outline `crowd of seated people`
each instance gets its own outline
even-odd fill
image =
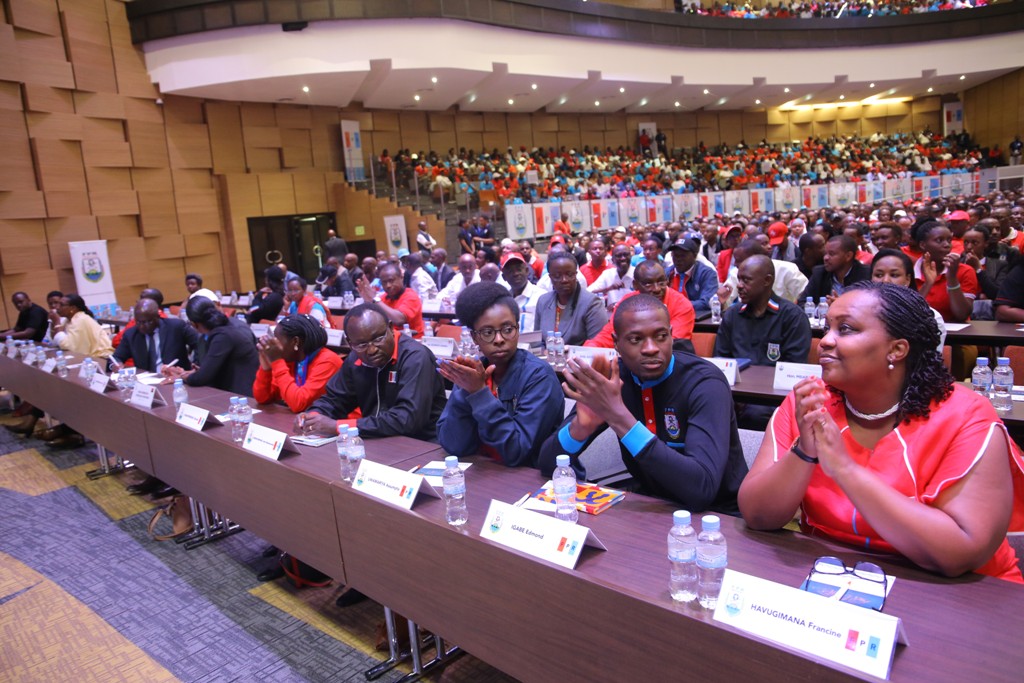
[[[762,7],[755,7],[745,3],[715,2],[709,6],[692,0],[676,0],[676,12],[703,16],[726,17],[748,19],[771,18],[830,18],[855,17],[895,16],[983,7],[994,3],[987,0],[901,0],[873,2],[869,0],[854,2],[779,2],[774,5],[767,3]]]
[[[400,151],[392,158],[386,149],[380,156],[381,168],[394,167],[398,183],[408,182],[414,175],[425,193],[439,183],[446,188],[457,187],[470,193],[490,189],[505,203],[554,201],[560,198],[585,199],[742,189],[786,187],[968,173],[990,163],[989,158],[966,133],[939,136],[927,130],[886,135],[879,132],[866,136],[835,136],[780,143],[723,143],[709,147],[701,142],[694,148],[670,150],[661,132],[652,143],[631,148],[547,148],[492,150],[488,152],[449,149],[446,154]],[[537,183],[526,182],[529,172],[537,172]]]
[[[585,451],[603,431],[615,434],[629,490],[666,499],[691,510],[741,514],[753,529],[778,529],[798,515],[804,531],[900,554],[926,569],[952,576],[975,571],[1023,583],[1015,555],[1005,540],[1007,529],[1024,530],[1024,459],[988,400],[955,382],[941,354],[945,323],[973,317],[975,302],[987,300],[995,319],[1024,322],[1024,194],[993,192],[984,196],[958,196],[827,209],[700,218],[689,222],[624,226],[579,234],[558,231],[536,270],[534,244],[506,240],[479,243],[483,267],[467,252],[448,276],[439,263],[380,252],[374,260],[336,259],[334,278],[343,267],[363,301],[335,319],[345,333],[344,357],[327,345],[323,319],[302,306],[302,289],[276,268],[267,270],[263,306],[297,304],[259,341],[240,319],[226,316],[217,302],[198,295],[185,303],[186,322],[162,317],[151,291],[135,307],[137,324],[124,335],[112,356],[173,378],[287,406],[302,433],[333,435],[341,424],[356,427],[367,441],[399,435],[436,442],[458,456],[486,455],[509,467],[533,467],[550,476],[557,454],[567,454],[581,478],[587,474]],[[807,295],[829,304],[817,353],[823,377],[801,382],[777,410],[736,403],[723,374],[693,348],[696,305],[713,287],[725,307],[712,355],[748,359],[757,366],[810,360],[812,329],[799,305]],[[420,269],[438,285],[428,296],[447,292],[480,353],[439,359],[421,340],[435,324],[422,316],[423,300],[404,278]],[[614,348],[617,358],[569,359],[559,372],[518,343],[528,331],[561,332],[567,343]],[[84,311],[75,296],[64,296],[50,320],[56,343],[64,344]],[[44,322],[25,294],[17,293],[14,304],[25,314],[13,331],[38,334]],[[765,430],[762,447],[749,472],[738,435],[741,427]],[[362,596],[351,588],[338,604],[351,604]],[[96,347],[87,352],[108,357],[111,349]],[[799,277],[780,289],[779,279]],[[574,402],[563,420],[566,398]]]

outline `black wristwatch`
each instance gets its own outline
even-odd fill
[[[799,445],[800,440],[799,437],[792,445],[790,450],[799,458],[807,463],[818,464],[819,460],[818,458],[809,456],[806,452],[801,449]]]

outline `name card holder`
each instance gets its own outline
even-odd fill
[[[811,377],[822,377],[822,369],[820,365],[814,364],[807,364],[787,362],[778,362],[776,366],[773,385],[774,390],[791,391],[796,384],[805,379]]]
[[[166,405],[166,402],[160,393],[154,385],[148,385],[137,381],[135,385],[129,402],[133,405],[147,409],[151,409],[154,405],[159,406]]]
[[[343,297],[337,296],[332,296],[327,298],[326,303],[327,308],[332,309],[343,309]]]
[[[422,312],[436,314],[441,312],[442,301],[439,299],[427,299],[422,301]]]
[[[364,458],[354,476],[352,488],[384,502],[392,504],[407,510],[411,509],[419,493],[436,498],[440,495],[429,485],[423,486],[423,476],[370,461]]]
[[[455,354],[455,340],[449,337],[427,337],[420,340],[422,344],[431,350],[437,358],[452,358]]]
[[[209,411],[184,402],[179,404],[176,416],[176,423],[198,432],[202,431],[207,424],[207,419],[209,415]]]
[[[255,337],[258,339],[270,333],[271,332],[270,325],[265,323],[255,323],[250,325],[250,329]]]
[[[618,357],[617,352],[613,349],[572,345],[566,346],[566,355],[567,359],[576,359],[580,362],[584,362],[591,365],[596,357],[603,356],[611,363],[615,363]]]
[[[17,357],[18,351],[16,347],[12,346],[7,352],[7,357],[11,359],[16,359]]]
[[[327,346],[336,347],[340,347],[344,341],[343,331],[339,329],[327,329]]]
[[[481,537],[529,555],[573,570],[585,545],[607,550],[589,527],[557,519],[528,509],[516,507],[498,500],[492,500],[480,533]]]
[[[242,448],[258,455],[278,461],[283,453],[299,453],[298,449],[291,442],[286,433],[253,423],[250,423],[242,442]]]
[[[730,387],[734,386],[738,380],[738,363],[736,359],[728,358],[710,357],[707,360],[715,365],[722,371],[726,378]]]
[[[92,378],[89,385],[89,389],[97,393],[101,394],[114,388],[111,384],[109,377],[97,371],[95,375]]]
[[[888,680],[896,643],[909,644],[901,619],[870,609],[842,602],[749,575],[726,569],[714,616],[715,620],[806,654]]]
[[[48,374],[53,372],[56,367],[57,362],[56,358],[48,358],[44,363],[41,368],[44,372]]]

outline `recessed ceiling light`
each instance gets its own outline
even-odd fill
[[[839,96],[839,100],[845,100],[845,95],[840,94],[842,95]]]
[[[599,100],[595,100],[594,105],[596,106],[600,106],[600,102]]]
[[[421,98],[419,94],[415,94],[417,95],[414,95],[414,100],[416,101],[420,101]]]
[[[875,83],[873,82],[869,84],[869,88],[873,88],[875,87]]]
[[[620,93],[625,93],[625,89],[624,87],[620,87],[619,90]]]
[[[561,99],[560,97],[559,103],[560,105],[564,105],[567,101],[567,97],[562,97]]]
[[[507,101],[508,105],[512,105],[514,104],[514,100],[511,98],[510,97]]]
[[[308,86],[304,86],[303,85],[302,90],[304,93],[308,93],[310,89],[309,88]]]
[[[678,101],[675,101],[674,104],[675,107],[680,107],[681,105],[682,104]]]
[[[709,90],[705,88],[703,91],[703,94],[706,95],[710,94],[710,92]]]
[[[536,83],[532,83],[534,84],[531,84],[531,89],[533,90],[537,90],[538,86]]]
[[[760,99],[756,99],[755,102],[756,105],[760,105],[761,104],[761,100]]]
[[[646,105],[648,102],[649,101],[645,98],[640,101],[640,106],[646,106]]]
[[[965,75],[961,75],[959,79],[961,81],[966,79],[966,77]]]
[[[790,92],[790,88],[786,87],[784,89],[784,93],[788,93]]]
[[[432,77],[431,78],[431,82],[435,84],[439,81],[438,80],[436,76]]]
[[[931,87],[930,86],[927,90],[928,94],[929,93],[933,92],[933,88]]]

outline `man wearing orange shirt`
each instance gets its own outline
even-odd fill
[[[588,250],[591,258],[589,262],[582,265],[579,270],[584,277],[588,286],[592,285],[603,272],[612,266],[607,262],[607,247],[605,238],[598,237],[591,240]]]
[[[568,222],[569,218],[568,214],[562,212],[560,220],[556,221],[553,226],[554,233],[561,233],[567,235],[571,235],[571,229]]]
[[[414,337],[421,338],[425,330],[422,314],[422,303],[418,295],[410,288],[404,286],[402,275],[397,266],[389,263],[376,271],[384,294],[378,303],[397,332],[401,332],[405,324],[409,325]],[[363,279],[358,283],[360,295],[365,302],[373,302],[377,292]]]

